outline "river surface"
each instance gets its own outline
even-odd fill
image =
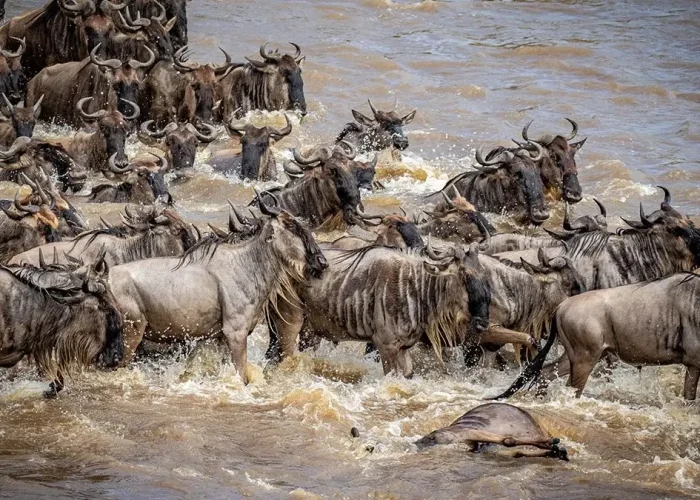
[[[364,345],[323,343],[319,351],[287,361],[279,369],[265,371],[266,328],[258,327],[250,339],[248,370],[253,382],[243,387],[220,347],[203,345],[111,373],[88,372],[75,378],[56,401],[40,398],[47,384],[28,368],[0,373],[0,497],[145,498],[675,498],[700,495],[700,405],[683,402],[681,367],[616,368],[609,379],[593,376],[580,400],[558,380],[543,400],[526,393],[514,397],[569,449],[571,462],[505,458],[494,453],[470,454],[455,445],[416,452],[415,439],[446,424],[510,384],[518,370],[466,369],[454,354],[442,368],[430,353],[415,352],[417,375],[412,381],[383,376],[380,365],[363,356]],[[299,43],[307,56],[303,77],[310,114],[275,148],[282,157],[288,148],[331,141],[351,117],[350,108],[369,114],[368,96],[379,109],[419,110],[413,123],[406,128],[411,145],[400,163],[384,156],[379,162],[386,190],[366,196],[368,210],[387,211],[402,205],[410,211],[425,206],[422,196],[437,189],[452,175],[469,165],[476,146],[506,144],[532,118],[531,135],[570,131],[565,116],[578,120],[581,138],[589,137],[577,160],[585,197],[574,213],[594,213],[593,195],[607,205],[612,227],[637,213],[639,200],[652,211],[663,198],[658,183],[669,188],[681,213],[700,215],[700,2],[672,1],[397,2],[386,0],[338,1],[229,1],[195,0],[188,4],[190,38],[195,60],[221,62],[220,45],[238,59],[256,55],[262,41]],[[206,162],[211,149],[228,147],[223,137],[198,156],[194,177],[171,188],[178,209],[192,222],[226,224],[226,198],[242,203],[252,198],[252,185],[212,174]],[[120,205],[82,206],[91,223],[101,214],[115,221]],[[7,1],[8,17],[40,4],[34,0]],[[253,119],[282,125],[280,114],[263,114]],[[37,134],[55,136],[68,131],[41,125]],[[562,207],[555,207],[552,225],[561,219]],[[144,149],[131,138],[129,153]],[[351,438],[351,427],[360,429],[360,438]]]

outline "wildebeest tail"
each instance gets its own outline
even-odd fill
[[[529,383],[528,388],[532,387],[539,377],[545,361],[549,352],[555,341],[558,333],[556,319],[556,315],[554,315],[551,322],[550,334],[544,347],[532,361],[527,366],[516,380],[506,391],[499,395],[487,400],[496,400],[509,398]]]

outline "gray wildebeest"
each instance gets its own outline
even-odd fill
[[[539,450],[518,449],[506,454],[515,457],[545,457],[556,458],[568,461],[567,450],[559,446],[560,440],[551,436],[528,412],[520,408],[504,403],[487,403],[473,409],[463,415],[449,426],[432,432],[415,443],[419,449],[441,444],[460,443],[466,444],[471,452],[480,452],[486,444],[499,444],[509,448],[524,446],[538,448]]]
[[[276,51],[266,51],[267,42],[260,47],[259,52],[264,61],[259,61],[245,57],[249,63],[241,64],[235,64],[227,75],[221,78],[221,91],[220,98],[223,99],[221,107],[223,121],[227,121],[233,114],[238,119],[251,110],[293,110],[305,115],[307,110],[301,68],[304,58],[298,45],[292,43],[296,50],[294,54],[281,54]]]
[[[100,260],[93,265],[72,271],[62,266],[52,266],[46,270],[30,266],[0,266],[0,285],[4,292],[0,301],[0,322],[2,326],[0,337],[0,367],[7,368],[15,365],[26,356],[30,356],[41,372],[52,379],[51,389],[45,396],[55,396],[63,387],[64,378],[76,368],[96,363],[108,368],[117,366],[121,361],[123,354],[123,322],[112,295],[106,283],[107,266]]]
[[[247,383],[247,336],[260,320],[266,309],[277,307],[272,301],[280,297],[298,303],[293,284],[306,282],[310,276],[320,275],[327,266],[325,259],[310,233],[293,216],[277,207],[267,207],[262,200],[259,209],[270,218],[255,235],[238,244],[231,244],[223,240],[205,238],[180,258],[162,258],[130,263],[112,268],[109,280],[120,308],[127,322],[125,333],[125,358],[128,362],[144,336],[148,340],[161,342],[165,339],[207,338],[223,333],[231,350],[232,361],[243,381]]]
[[[526,148],[514,151],[505,150],[489,160],[484,160],[482,150],[476,151],[476,161],[482,166],[475,166],[476,170],[462,173],[448,181],[442,191],[450,195],[452,185],[456,188],[457,192],[482,212],[503,213],[512,214],[519,223],[540,225],[549,218],[549,212],[545,205],[543,184],[539,171],[534,162],[539,160],[544,154],[542,145],[533,143],[538,152],[534,158]]]
[[[151,130],[151,126],[154,124],[154,120],[146,120],[140,127],[139,139],[146,144],[154,146],[164,150],[171,170],[176,171],[192,168],[194,164],[198,145],[212,143],[216,138],[219,132],[212,126],[205,123],[200,123],[196,126],[190,123],[181,123],[171,122],[162,129]]]
[[[576,397],[580,397],[594,367],[604,354],[611,352],[615,354],[624,362],[635,366],[654,365],[683,364],[686,368],[685,383],[683,393],[684,399],[695,400],[700,376],[700,309],[697,304],[700,293],[700,276],[693,273],[680,273],[663,279],[603,290],[596,290],[568,299],[558,307],[552,325],[550,337],[544,348],[511,387],[497,398],[509,397],[529,382],[533,383],[538,377],[548,353],[557,337],[564,347],[570,366],[568,384],[576,389]]]
[[[333,341],[370,341],[378,348],[385,375],[391,372],[411,378],[413,371],[409,349],[423,338],[427,338],[440,359],[443,346],[478,345],[482,333],[487,330],[489,323],[490,288],[488,278],[479,264],[477,248],[455,247],[438,261],[430,261],[415,250],[402,250],[376,246],[369,246],[353,251],[325,250],[332,264],[321,279],[311,281],[310,286],[297,290],[304,306],[282,302],[268,317],[272,332],[279,340],[280,352],[272,352],[271,357],[275,358],[292,356],[296,352],[299,334],[305,319],[316,334]]]
[[[0,145],[7,147],[11,146],[18,137],[32,137],[37,120],[40,114],[43,96],[32,106],[26,107],[14,106],[3,92],[2,96],[6,106],[2,113],[0,120],[4,117],[6,121],[0,121]]]
[[[26,46],[25,40],[12,37],[19,45],[18,49],[13,52],[0,47],[0,91],[9,97],[10,103],[17,104],[25,98],[27,89],[28,78],[27,78],[22,65],[22,56],[25,50]]]
[[[259,128],[251,124],[245,125],[237,123],[233,119],[225,124],[229,133],[232,137],[240,137],[242,149],[241,153],[232,157],[228,151],[213,154],[208,162],[215,171],[227,175],[237,175],[244,179],[260,181],[277,180],[277,170],[275,158],[270,149],[270,145],[288,135],[292,132],[292,124],[285,115],[286,125],[282,130],[267,126]]]
[[[145,210],[140,217],[128,211],[125,220],[125,229],[111,226],[86,232],[71,240],[46,244],[17,255],[10,261],[15,264],[26,263],[39,266],[44,256],[51,259],[54,254],[60,264],[93,264],[101,254],[107,264],[113,266],[133,261],[159,257],[171,257],[178,256],[192,247],[197,242],[191,229],[173,209],[158,210]]]
[[[360,215],[365,227],[360,230],[359,234],[356,232],[349,236],[345,236],[333,241],[332,245],[334,249],[347,250],[352,250],[371,245],[405,249],[409,248],[420,249],[424,248],[424,242],[416,224],[410,220],[402,208],[403,215],[391,214],[380,216]]]
[[[370,118],[355,110],[351,110],[356,122],[347,124],[337,137],[335,142],[346,141],[355,145],[361,153],[373,151],[380,151],[391,147],[401,150],[408,149],[409,142],[403,131],[403,127],[412,122],[416,113],[416,109],[401,118],[394,110],[388,112],[376,110],[369,99],[368,102],[375,119]]]
[[[119,59],[102,60],[97,57],[98,46],[90,53],[90,57],[84,60],[56,65],[44,69],[29,82],[27,94],[27,106],[33,106],[40,96],[44,96],[42,111],[43,120],[66,124],[80,128],[86,110],[79,104],[89,98],[91,107],[96,110],[112,106],[126,116],[134,109],[129,103],[136,103],[143,70],[150,67],[156,59],[152,51],[148,60],[142,61],[131,59],[124,65]]]

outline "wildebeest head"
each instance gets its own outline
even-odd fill
[[[26,49],[26,44],[25,39],[21,39],[14,37],[10,37],[11,40],[15,40],[19,45],[18,49],[14,52],[0,48],[0,92],[4,93],[9,99],[11,103],[16,104],[25,98],[28,80],[23,70],[21,62],[21,57]]]
[[[594,202],[599,206],[600,214],[595,216],[585,215],[578,218],[571,222],[570,217],[571,206],[568,203],[566,204],[563,225],[564,232],[546,229],[546,231],[557,239],[565,241],[578,234],[588,233],[598,231],[606,231],[607,227],[606,210],[603,204],[598,200],[594,198]]]
[[[32,180],[23,173],[20,174],[20,179],[22,183],[30,187],[34,196],[33,202],[36,204],[49,206],[57,216],[58,220],[58,226],[57,230],[60,235],[70,237],[75,236],[88,229],[88,227],[80,211],[69,202],[58,190],[52,181],[42,169],[37,169],[37,180]]]
[[[356,178],[360,189],[367,189],[373,191],[377,185],[380,189],[384,189],[382,185],[379,181],[375,181],[376,172],[376,168],[378,160],[378,155],[374,155],[373,159],[367,162],[363,162],[355,160],[350,161],[349,168]]]
[[[577,176],[578,174],[575,155],[584,144],[587,139],[574,143],[570,143],[576,136],[578,132],[578,126],[576,122],[567,118],[572,126],[572,132],[566,137],[559,135],[545,135],[534,141],[528,138],[528,130],[532,120],[523,129],[522,136],[526,143],[517,143],[522,147],[528,147],[528,143],[538,143],[544,148],[546,153],[538,163],[543,181],[547,189],[562,193],[563,199],[569,203],[578,203],[582,198],[582,190]],[[528,149],[533,149],[531,145]]]
[[[303,116],[307,112],[302,75],[302,64],[305,58],[302,54],[299,45],[290,42],[295,48],[295,54],[281,54],[277,51],[266,51],[267,42],[262,45],[259,52],[263,60],[262,62],[246,57],[253,69],[268,74],[270,79],[267,86],[268,91],[271,92],[271,98],[277,109],[288,109],[297,111]]]
[[[171,205],[173,201],[164,178],[164,172],[167,171],[168,163],[164,157],[155,153],[151,153],[156,159],[159,164],[155,164],[148,162],[133,162],[125,167],[121,168],[116,165],[114,161],[116,153],[108,160],[109,169],[121,179],[124,186],[130,194],[132,203],[151,204],[156,202],[160,202]]]
[[[288,135],[292,132],[292,126],[289,118],[285,115],[286,125],[282,130],[267,126],[259,128],[251,124],[245,125],[236,123],[233,118],[226,125],[230,135],[240,137],[242,147],[241,168],[241,177],[246,179],[265,180],[276,178],[275,161],[270,149],[270,145]]]
[[[79,21],[79,25],[85,38],[84,42],[89,52],[99,45],[105,46],[106,42],[115,34],[115,25],[113,21],[113,13],[117,12],[123,9],[127,6],[126,2],[119,4],[110,2],[109,0],[102,0],[92,14],[83,16]],[[64,2],[63,9],[81,9],[82,7],[78,4],[71,6]]]
[[[513,182],[514,190],[517,194],[517,200],[503,200],[507,203],[517,203],[517,206],[525,208],[525,213],[519,215],[523,221],[528,221],[534,224],[540,224],[549,218],[549,212],[545,206],[544,193],[544,187],[539,170],[535,164],[544,156],[544,149],[539,143],[532,143],[538,152],[533,158],[528,150],[521,148],[514,151],[504,150],[484,161],[482,151],[477,151],[476,160],[482,167],[475,167],[486,175],[506,176],[506,184]]]
[[[32,107],[14,106],[3,92],[2,97],[5,103],[7,112],[2,113],[11,120],[14,129],[17,137],[32,137],[37,118],[39,117],[41,105],[43,98],[43,94]]]
[[[191,226],[185,222],[179,214],[171,207],[160,210],[154,206],[141,208],[134,212],[127,205],[125,209],[126,215],[124,219],[125,226],[137,233],[149,231],[160,240],[161,246],[170,249],[171,255],[178,255],[191,248],[198,241]]]
[[[180,105],[178,113],[181,121],[201,121],[207,123],[211,123],[216,95],[221,94],[219,79],[224,77],[232,67],[230,55],[220,48],[225,57],[225,62],[219,66],[211,63],[203,65],[188,60],[191,54],[188,46],[184,46],[176,52],[173,60],[174,66],[177,70],[185,75],[185,85],[183,101]]]
[[[124,9],[124,15],[119,12],[120,27],[130,34],[122,37],[121,43],[127,55],[134,57],[139,46],[144,45],[154,52],[159,60],[166,60],[172,57],[175,50],[170,33],[177,21],[176,17],[172,17],[168,22],[165,8],[158,1],[151,2],[158,8],[150,17],[142,17],[141,10],[137,10],[134,19],[129,8]],[[138,8],[138,4],[132,7]]]
[[[279,208],[279,202],[273,194],[269,194],[275,202],[276,206],[267,206],[257,190],[258,195],[258,205],[262,213],[273,218],[272,228],[274,233],[268,237],[273,239],[273,245],[278,256],[286,263],[289,268],[294,269],[298,278],[303,279],[310,276],[318,278],[322,275],[323,271],[329,267],[326,259],[310,231],[299,222],[294,216]]]
[[[425,245],[416,225],[408,217],[405,211],[401,209],[403,215],[395,214],[391,214],[383,216],[370,216],[360,213],[360,217],[365,224],[373,227],[377,237],[374,243],[379,245],[396,248],[407,248],[422,249]]]
[[[219,132],[211,125],[204,123],[199,123],[199,129],[190,123],[179,123],[171,122],[164,129],[152,131],[151,127],[154,122],[153,120],[148,120],[141,125],[141,132],[154,139],[164,139],[164,145],[167,151],[168,158],[173,170],[179,170],[193,167],[195,159],[197,148],[199,142],[207,144],[215,140]]]
[[[140,109],[137,104],[132,101],[121,99],[133,109],[132,114],[125,115],[110,106],[107,110],[99,110],[89,114],[85,109],[85,104],[92,100],[92,96],[78,100],[77,107],[82,117],[85,122],[96,122],[98,127],[98,132],[101,136],[104,142],[107,157],[112,159],[117,168],[125,168],[128,164],[128,159],[125,153],[125,142],[128,129],[127,120],[134,120],[140,115]]]
[[[358,146],[361,152],[372,151],[376,151],[392,147],[401,150],[407,149],[409,145],[409,141],[403,131],[403,126],[407,125],[412,122],[416,113],[416,109],[401,118],[394,110],[388,112],[376,110],[369,99],[368,102],[375,119],[370,118],[355,110],[352,110],[353,117],[362,126],[363,132],[359,138],[359,142]]]
[[[557,304],[567,297],[577,295],[586,291],[584,279],[575,269],[570,260],[566,257],[560,257],[548,258],[544,248],[539,248],[538,253],[539,265],[535,265],[528,262],[524,259],[521,259],[521,264],[524,270],[535,277],[539,281],[545,284],[545,294],[556,302]]]
[[[441,239],[458,243],[469,244],[475,242],[481,242],[488,239],[495,229],[483,215],[454,188],[454,198],[450,198],[443,189],[444,202],[437,204],[435,211],[429,212],[423,212],[431,218],[420,224],[420,231],[425,234],[431,234]]]

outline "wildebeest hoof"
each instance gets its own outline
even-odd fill
[[[58,397],[58,393],[55,389],[54,387],[50,387],[49,390],[43,392],[43,398],[46,399],[54,399]]]
[[[375,448],[373,445],[367,445],[365,449],[367,452],[372,453],[374,452]]]
[[[351,434],[353,438],[357,438],[360,437],[360,432],[356,427],[352,427],[351,430]]]

